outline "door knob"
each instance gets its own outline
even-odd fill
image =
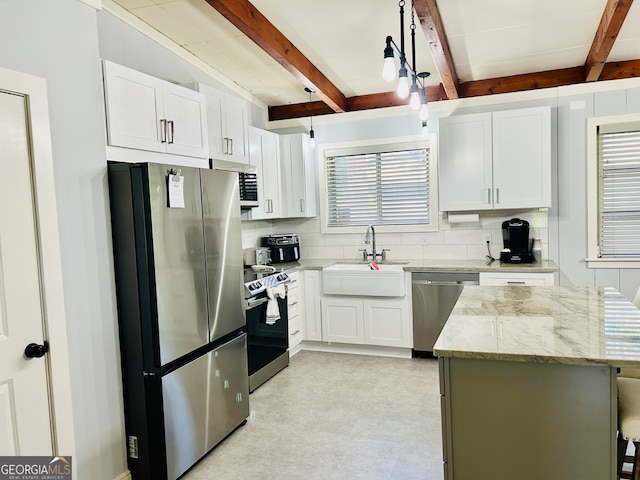
[[[31,358],[39,358],[43,356],[48,352],[49,348],[47,342],[43,342],[45,343],[42,345],[34,343],[31,343],[27,345],[24,352],[26,357]]]

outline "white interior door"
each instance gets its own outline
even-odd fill
[[[28,358],[25,354],[25,347],[31,343],[44,345],[43,312],[36,217],[34,209],[34,197],[30,141],[25,97],[0,91],[0,169],[4,181],[0,189],[0,456],[27,455],[53,455],[51,424],[49,409],[47,355],[39,358]]]

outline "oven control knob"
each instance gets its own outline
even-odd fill
[[[277,278],[278,281],[282,281],[287,280],[288,277],[286,273],[282,273],[278,275]]]

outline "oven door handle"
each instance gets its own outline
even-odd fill
[[[247,302],[247,309],[250,309],[268,302],[268,298],[261,298],[259,299],[248,299]]]

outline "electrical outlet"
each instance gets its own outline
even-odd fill
[[[483,235],[484,239],[484,244],[491,243],[491,234],[485,234]]]

